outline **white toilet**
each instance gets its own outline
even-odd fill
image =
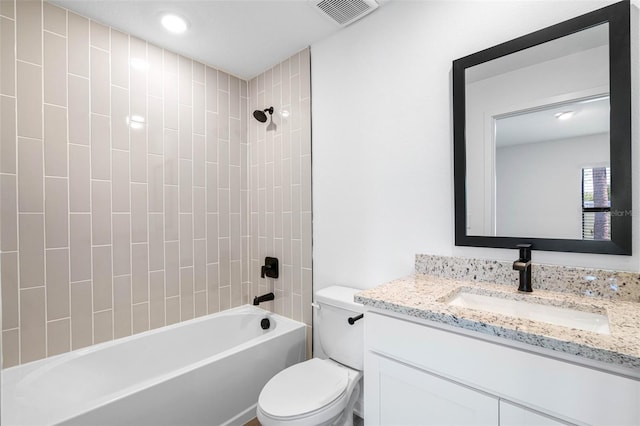
[[[323,350],[330,358],[325,360],[315,358],[292,366],[275,375],[264,387],[259,396],[257,411],[258,420],[264,426],[298,425],[311,426],[329,425],[351,426],[353,421],[353,409],[362,389],[363,361],[363,319],[356,319],[363,311],[363,306],[353,302],[353,295],[361,290],[338,286],[332,286],[316,292],[317,321],[314,328],[319,334],[320,343]]]

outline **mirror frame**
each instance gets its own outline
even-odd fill
[[[534,250],[625,255],[632,255],[631,180],[631,75],[630,44],[630,0],[625,0],[611,5],[464,57],[453,61],[453,111],[455,218],[455,246],[464,246],[503,248],[515,248],[517,244],[530,243]],[[611,210],[619,213],[611,215],[612,240],[602,241],[567,239],[487,236],[471,236],[466,233],[466,160],[465,73],[467,68],[559,38],[604,23],[609,23],[610,134],[611,196]]]

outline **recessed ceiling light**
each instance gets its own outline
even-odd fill
[[[165,14],[161,19],[162,25],[169,31],[177,34],[184,32],[187,28],[187,23],[185,19],[177,15],[173,14]]]
[[[574,111],[563,111],[565,112],[560,112],[555,114],[554,116],[558,119],[561,120],[566,120],[570,118],[574,115]]]

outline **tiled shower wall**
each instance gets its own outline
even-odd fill
[[[311,153],[311,135],[310,50],[307,48],[249,81],[249,112],[274,107],[273,120],[277,127],[275,131],[266,131],[268,122],[263,124],[251,117],[249,122],[250,232],[251,241],[250,264],[252,292],[260,294],[273,290],[276,299],[271,304],[275,312],[303,322],[310,327],[312,323],[311,305],[312,291]],[[260,279],[260,268],[266,256],[274,256],[280,259],[280,279]]]
[[[4,368],[246,303],[250,297],[274,287],[277,295],[275,310],[311,324],[307,305],[311,296],[309,84],[308,50],[251,81],[252,105],[271,103],[292,109],[290,118],[279,123],[278,132],[265,133],[265,126],[252,120],[248,126],[248,82],[122,33],[45,2],[1,0],[1,48],[1,215],[2,331]],[[264,253],[282,257],[282,279],[269,283],[258,276]],[[249,146],[248,129],[253,133]]]

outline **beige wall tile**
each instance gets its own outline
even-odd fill
[[[214,213],[218,212],[218,168],[216,163],[206,163],[206,177],[207,181],[206,185],[207,207],[207,213]]]
[[[91,114],[91,177],[94,179],[100,179],[107,180],[111,179],[111,160],[110,127],[109,117],[95,114]],[[128,163],[127,165],[127,173],[128,171]]]
[[[67,160],[68,156],[67,149],[67,113],[65,108],[52,105],[44,105],[44,162],[46,176],[54,176],[67,177]],[[64,95],[66,97],[66,91]]]
[[[148,67],[130,67],[131,105],[132,114],[137,114],[146,117],[147,91],[147,79]],[[146,42],[135,37],[131,37],[130,42],[130,57],[147,62],[147,46]]]
[[[0,253],[0,264],[1,280],[2,284],[1,288],[2,308],[2,329],[7,330],[19,327],[19,312],[18,308],[19,304],[18,265],[18,252],[12,252],[10,253]]]
[[[170,325],[176,323],[180,321],[180,299],[177,295],[176,297],[168,297],[166,300],[166,325]]]
[[[164,270],[164,233],[163,214],[149,214],[149,270],[153,271]]]
[[[22,138],[18,138],[18,211],[35,213],[44,211],[43,198],[43,145],[41,140]]]
[[[148,153],[161,155],[164,151],[163,142],[164,144],[163,135],[163,106],[162,99],[157,97],[152,97],[150,96],[148,100],[148,115],[147,119],[148,139]]]
[[[192,214],[186,213],[181,213],[180,216],[180,265],[181,267],[193,265],[193,219]]]
[[[19,216],[19,240],[20,288],[39,287],[44,285],[44,214],[21,214]]]
[[[90,144],[90,87],[89,80],[85,78],[72,75],[68,75],[68,105],[69,143],[88,145]]]
[[[92,224],[92,245],[104,245],[111,244],[111,182],[107,181],[92,180],[91,184],[92,190],[91,198]]]
[[[52,356],[71,351],[71,331],[70,318],[65,318],[60,320],[52,321],[47,323],[47,356]]]
[[[206,95],[205,88],[204,84],[193,83],[193,130],[194,134],[202,135],[206,135],[205,128],[205,117],[206,113],[205,108],[205,99]]]
[[[164,189],[165,207],[164,215],[165,229],[165,241],[177,241],[179,234],[179,220],[178,205],[179,201],[178,196],[178,188],[175,186],[171,186],[165,185]]]
[[[178,134],[175,130],[165,129],[164,134],[164,184],[178,185],[178,168],[179,170],[178,154],[179,150],[178,145]]]
[[[150,326],[151,329],[161,327],[165,325],[165,302],[164,279],[164,271],[155,271],[150,273],[150,304],[149,308]]]
[[[90,68],[91,72],[90,76],[91,98],[91,112],[105,115],[109,115],[110,110],[109,106],[110,90],[110,78],[109,53],[99,49],[92,47],[90,57]],[[92,21],[92,31],[94,27],[94,23]]]
[[[229,92],[218,90],[218,118],[219,116],[218,125],[218,138],[228,141],[230,133],[229,130]]]
[[[194,151],[193,162],[193,186],[205,187],[206,181],[205,142],[205,138],[200,135],[194,135],[193,140],[193,147]]]
[[[220,303],[220,311],[228,310],[232,307],[231,302],[231,287],[229,286],[219,287]]]
[[[198,292],[201,291],[205,291],[207,288],[206,273],[206,239],[198,239],[194,241],[194,291]]]
[[[179,110],[179,157],[182,159],[192,159],[192,144],[193,130],[192,126],[193,114],[193,110],[191,106],[184,105],[180,105]]]
[[[164,127],[178,130],[178,125],[179,107],[178,100],[178,86],[179,82],[177,73],[168,72],[166,66],[166,62],[165,60],[165,72],[163,76],[164,96]]]
[[[193,201],[194,209],[193,214],[194,238],[198,239],[202,239],[206,238],[206,209],[205,205],[206,201],[205,194],[205,188],[201,188],[193,187]]]
[[[46,334],[45,311],[45,287],[37,287],[39,288],[23,289],[20,292],[20,331],[21,362],[23,363],[39,359],[46,356]]]
[[[194,296],[193,279],[193,267],[180,268],[180,289],[181,311],[181,321],[183,321],[194,318],[195,314]]]
[[[218,162],[218,117],[217,113],[207,112],[206,117],[206,157],[208,162]]]
[[[203,316],[207,314],[207,295],[206,291],[201,291],[194,294],[195,317]]]
[[[67,33],[67,14],[66,10],[60,7],[55,6],[52,4],[44,1],[43,6],[43,21],[44,29],[48,31],[54,32],[65,37]]]
[[[0,20],[0,94],[15,96],[15,24],[13,20],[2,17]],[[4,4],[9,2],[3,1],[0,4]]]
[[[15,18],[15,0],[8,0],[0,2],[0,16],[1,16],[13,19]]]
[[[123,276],[114,277],[114,337],[117,338],[127,336],[132,334],[132,317],[131,294],[131,276],[127,275]]]
[[[16,133],[16,126],[15,122],[16,118],[16,105],[15,98],[4,96],[0,96],[0,173],[7,173],[16,174],[16,144],[17,140]]]
[[[132,258],[132,303],[136,304],[149,301],[148,260],[148,247],[146,243],[142,243],[140,244],[132,244],[132,250],[131,254]]]
[[[112,149],[129,150],[129,127],[128,123],[129,113],[129,90],[113,85],[111,87],[111,127]]]
[[[110,50],[110,39],[109,28],[92,20],[90,24],[90,41],[91,45],[99,48],[105,50]]]
[[[153,212],[158,213],[163,212],[164,206],[164,187],[163,183],[164,179],[163,169],[164,161],[163,157],[159,155],[148,155],[148,204],[149,212]]]
[[[84,281],[82,282],[71,283],[71,346],[73,350],[88,346],[93,343],[93,316],[91,308],[91,281]]]
[[[70,277],[72,282],[91,280],[91,218],[90,214],[71,214],[69,218],[70,230]]]
[[[147,185],[142,183],[131,183],[131,222],[132,242],[135,243],[147,242]]]
[[[192,168],[193,170],[192,160],[180,159],[179,164],[179,186],[180,208],[180,213],[188,213],[192,212],[192,198],[193,176]]]
[[[147,145],[147,135],[146,128],[141,129],[130,129],[131,151],[131,181],[134,182],[147,183],[147,156],[148,152]]]
[[[214,263],[207,265],[207,284],[208,306],[208,313],[214,313],[220,311],[218,276],[218,265]]]
[[[218,110],[217,100],[218,84],[218,71],[215,69],[207,66],[205,71],[206,93],[206,111],[217,112]]]
[[[148,81],[149,95],[158,98],[162,98],[162,87],[163,82],[162,78],[163,70],[163,57],[162,49],[149,43],[147,47],[148,71]]]
[[[93,307],[93,311],[98,311],[107,310],[112,308],[113,290],[112,263],[112,255],[111,246],[104,246],[92,247],[93,277],[92,287]]]
[[[90,73],[89,60],[89,20],[74,13],[68,11],[68,72],[79,76],[88,77]]]
[[[167,298],[179,295],[179,281],[180,277],[179,272],[179,253],[178,242],[165,242],[165,289]],[[167,317],[169,314],[167,311]]]
[[[129,152],[125,151],[112,150],[112,204],[113,212],[130,212],[130,186],[129,163]]]
[[[192,105],[192,63],[191,59],[181,56],[180,55],[178,59],[179,65],[179,103],[183,105]]]
[[[69,144],[69,202],[70,212],[90,212],[90,148],[87,146]]]
[[[18,249],[17,238],[18,221],[17,218],[17,191],[16,182],[17,180],[15,175],[2,174],[0,177],[0,188],[2,203],[0,203],[0,234],[2,237],[0,240],[0,251],[14,251]]]
[[[68,178],[48,177],[45,180],[45,214],[46,248],[69,247],[68,236]]]
[[[13,330],[2,331],[2,368],[8,368],[20,364],[20,336],[19,329],[11,329]]]
[[[129,88],[129,37],[128,35],[114,29],[110,29],[111,37],[111,72],[112,84],[125,88]]]
[[[43,67],[44,87],[44,102],[62,106],[67,106],[67,84],[66,77],[67,75],[66,38],[49,32],[44,32],[43,36],[44,46],[44,63]]]
[[[35,64],[42,64],[42,40],[40,36],[42,32],[42,3],[38,1],[16,1],[16,27],[17,41],[16,45],[17,59],[29,62]]]
[[[69,283],[69,249],[64,248],[62,249],[56,249],[46,250],[46,292],[47,314],[47,321],[55,320],[68,317],[70,316],[69,297],[70,292]]]
[[[133,321],[133,334],[143,332],[149,330],[150,326],[149,315],[149,303],[140,303],[142,304],[133,305],[132,313]]]
[[[113,310],[106,310],[104,311],[94,313],[93,317],[94,323],[94,342],[95,344],[108,341],[113,339]]]
[[[217,263],[219,259],[218,252],[219,254],[218,245],[218,214],[207,214],[207,263]]]
[[[42,138],[42,67],[29,63],[18,61],[17,64],[17,132],[18,136],[40,139]],[[19,2],[22,4],[32,2]]]
[[[130,249],[131,244],[130,235],[130,214],[126,213],[112,214],[113,226],[113,276],[126,275],[131,274],[130,261]]]

